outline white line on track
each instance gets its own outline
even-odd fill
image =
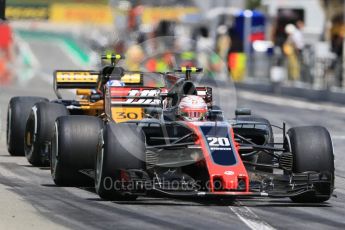
[[[251,229],[254,230],[275,230],[275,228],[270,225],[266,222],[262,220],[251,210],[247,207],[243,206],[242,205],[240,202],[236,202],[238,206],[229,206],[230,210],[243,222]]]
[[[299,99],[288,98],[274,95],[275,96],[268,95],[264,95],[257,93],[245,91],[241,91],[237,93],[241,98],[253,101],[261,102],[269,104],[273,104],[275,105],[292,107],[300,109],[307,109],[315,111],[327,111],[332,112],[341,113],[345,114],[345,107],[343,106],[326,103],[317,103],[299,100]]]

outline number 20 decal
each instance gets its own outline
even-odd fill
[[[230,146],[231,144],[230,145],[230,140],[228,138],[224,137],[207,137],[208,143],[209,141],[209,146],[212,147],[217,147],[222,146],[220,147]]]

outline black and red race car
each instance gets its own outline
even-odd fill
[[[281,129],[284,136],[282,143],[275,143],[272,125],[265,119],[251,115],[249,110],[236,110],[236,117],[232,120],[225,119],[220,108],[213,103],[211,87],[198,87],[192,80],[192,73],[202,71],[198,68],[182,68],[173,73],[148,73],[124,71],[121,67],[112,66],[99,77],[108,83],[103,86],[104,100],[104,112],[100,117],[80,116],[63,116],[56,119],[51,148],[51,173],[56,184],[78,186],[94,183],[97,192],[101,198],[109,200],[131,200],[143,195],[181,197],[196,197],[207,196],[226,197],[249,196],[272,197],[289,197],[295,202],[323,202],[331,198],[334,187],[334,159],[331,139],[327,130],[323,127],[313,126],[295,127],[286,131],[285,124]],[[207,106],[207,111],[197,120],[184,120],[179,110],[180,106],[185,97],[201,97]],[[126,79],[126,84],[122,84],[121,79]]]

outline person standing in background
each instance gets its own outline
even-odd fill
[[[131,71],[139,71],[141,70],[141,66],[143,63],[145,56],[144,52],[141,46],[136,44],[131,44],[133,45],[130,45],[125,55],[126,57],[126,62],[125,60],[126,65],[126,69],[127,68]]]
[[[303,50],[305,46],[305,43],[303,33],[302,31],[304,27],[304,22],[300,20],[296,22],[296,28],[292,34],[292,38],[295,48],[299,55],[302,54]]]
[[[331,50],[336,56],[336,57],[333,63],[332,62],[332,67],[335,73],[335,76],[338,87],[343,85],[343,79],[342,75],[343,69],[343,45],[345,34],[345,26],[343,20],[343,16],[341,15],[337,16],[333,18],[332,22],[332,26],[330,30]]]
[[[303,56],[305,47],[305,41],[303,31],[304,26],[304,22],[302,20],[298,20],[296,23],[296,29],[293,34],[292,37],[292,38],[296,52],[298,63],[300,67],[300,71],[299,76],[300,74],[300,80],[305,82],[307,77],[306,74],[302,74],[305,73],[304,60]]]
[[[297,22],[297,27],[293,24],[288,24],[285,28],[285,32],[286,32],[288,36],[286,41],[283,46],[284,54],[286,55],[288,64],[288,73],[290,80],[301,80],[301,72],[302,56],[305,43],[304,42],[304,38],[301,29],[303,28],[303,24],[302,20]]]
[[[228,53],[229,50],[231,46],[231,39],[229,33],[229,29],[226,25],[222,25],[217,28],[217,45],[216,50],[218,55],[224,60],[226,60]]]
[[[207,27],[201,27],[199,31],[200,33],[196,43],[196,48],[198,55],[198,63],[199,65],[204,67],[205,68],[209,68],[209,62],[210,54],[214,48],[215,45],[213,41],[209,36],[209,31]]]

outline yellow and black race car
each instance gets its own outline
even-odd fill
[[[54,89],[57,99],[50,101],[48,99],[40,97],[32,97],[24,96],[11,98],[8,108],[7,123],[7,142],[8,152],[14,156],[20,156],[25,155],[30,163],[35,166],[40,166],[49,165],[49,146],[55,121],[59,116],[74,115],[86,115],[96,117],[100,117],[104,112],[104,97],[102,89],[108,81],[109,71],[112,71],[119,60],[123,59],[123,56],[116,54],[109,54],[101,56],[103,60],[107,60],[111,63],[105,66],[101,71],[60,70],[54,72]],[[63,99],[61,95],[62,90],[74,91],[73,99]],[[124,83],[130,79],[122,78]]]

